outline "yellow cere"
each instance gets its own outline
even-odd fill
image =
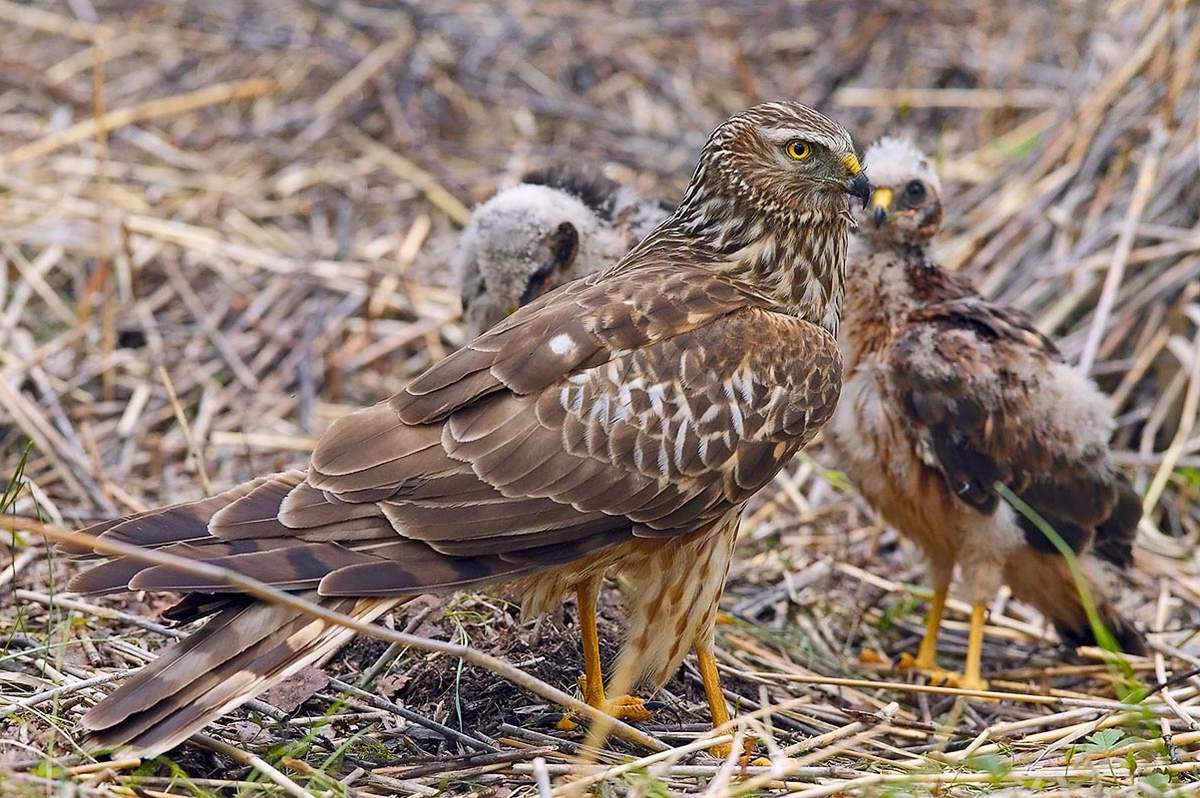
[[[872,208],[879,208],[885,211],[889,210],[894,197],[892,189],[882,187],[875,190],[872,195],[871,204]]]
[[[842,158],[843,163],[851,173],[851,176],[857,176],[862,170],[861,165],[855,153],[847,153]]]

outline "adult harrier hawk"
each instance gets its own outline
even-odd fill
[[[841,361],[833,333],[840,314],[845,250],[852,223],[847,194],[865,197],[870,190],[845,129],[804,105],[767,103],[731,118],[712,132],[680,207],[634,250],[605,271],[546,294],[417,377],[399,395],[336,421],[317,443],[308,469],[262,477],[219,496],[94,526],[87,532],[212,562],[363,618],[374,618],[405,596],[508,582],[527,612],[543,612],[573,589],[580,600],[590,701],[604,703],[593,617],[587,617],[602,576],[611,569],[630,585],[629,628],[617,668],[661,684],[694,646],[716,724],[728,719],[711,650],[712,628],[743,506],[829,418],[839,393]],[[169,616],[183,621],[213,615],[201,629],[169,649],[88,712],[83,720],[97,744],[152,754],[168,749],[208,722],[315,659],[346,636],[343,630],[176,570],[120,558],[81,574],[70,587],[83,593],[139,589],[186,593]]]
[[[1084,374],[1064,363],[1052,342],[1036,331],[1021,313],[985,301],[962,279],[943,270],[930,257],[929,246],[943,218],[939,182],[927,159],[907,141],[886,138],[869,148],[866,159],[876,186],[867,216],[848,254],[846,307],[840,339],[846,370],[843,398],[826,432],[853,482],[879,515],[920,546],[928,558],[935,597],[914,666],[935,674],[937,632],[953,571],[957,563],[973,610],[962,687],[986,687],[979,666],[987,603],[1003,582],[1053,622],[1064,641],[1078,644],[1094,639],[1084,607],[1066,561],[1037,527],[1000,498],[993,485],[1003,483],[1047,520],[1076,552],[1104,624],[1128,652],[1141,651],[1141,637],[1113,605],[1110,581],[1132,562],[1132,542],[1141,511],[1139,499],[1109,458],[1108,439],[1115,425],[1105,398]]]
[[[661,223],[674,209],[662,203],[640,199],[633,191],[587,168],[558,165],[526,174],[520,184],[503,190],[474,210],[459,239],[456,261],[461,283],[464,324],[469,337],[481,334],[518,308],[562,284],[612,265]]]

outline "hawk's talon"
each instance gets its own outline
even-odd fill
[[[758,742],[756,737],[750,736],[744,738],[742,752],[738,759],[738,765],[743,769],[752,765],[759,766],[771,766],[770,760],[763,757],[755,757],[755,750]],[[723,760],[729,759],[732,749],[732,743],[725,743],[712,746],[708,749],[708,753],[713,757]]]
[[[617,719],[626,722],[645,722],[653,719],[653,713],[646,707],[643,699],[635,696],[625,695],[613,700],[606,706],[597,707]],[[561,731],[572,731],[579,727],[570,712],[565,712],[555,724],[555,728]]]
[[[939,670],[935,659],[931,657],[927,658],[919,655],[915,657],[907,651],[900,654],[897,666],[898,670],[911,670],[919,672],[931,672]]]
[[[727,759],[731,753],[732,747],[730,743],[724,743],[712,746],[708,749],[708,753],[712,756],[718,759],[723,760]]]
[[[858,664],[864,666],[878,668],[891,668],[892,664],[890,660],[880,652],[873,649],[865,648],[859,651],[857,658]],[[901,660],[903,662],[906,655],[902,653]]]
[[[926,676],[930,685],[935,686],[951,686],[951,682],[958,676],[955,673],[935,668],[931,670],[925,670],[917,671]]]
[[[581,691],[587,703],[592,706],[603,710],[619,720],[630,722],[642,722],[653,719],[653,714],[645,705],[645,700],[639,697],[631,695],[624,695],[611,699],[607,699],[602,688],[594,693],[589,690],[589,684],[586,674],[581,674],[577,680]]]
[[[645,705],[644,699],[630,695],[625,695],[609,700],[608,713],[623,721],[630,721],[641,722],[648,721],[653,718],[653,714]]]

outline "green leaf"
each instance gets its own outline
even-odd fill
[[[1021,140],[1010,143],[1006,148],[1005,156],[1012,161],[1018,161],[1023,159],[1036,149],[1040,139],[1040,134],[1034,133]]]
[[[913,595],[905,594],[897,603],[883,610],[877,628],[882,631],[887,631],[894,627],[897,618],[906,616],[914,611],[921,601]]]
[[[39,777],[52,780],[61,780],[66,778],[65,770],[55,765],[51,759],[43,759],[33,768],[32,773]]]
[[[1002,778],[1008,775],[1012,769],[1012,763],[1011,759],[995,754],[972,757],[967,764],[975,769],[988,774],[996,778]]]
[[[1080,750],[1088,752],[1106,752],[1115,750],[1139,741],[1138,738],[1127,735],[1122,729],[1112,728],[1095,732],[1087,738],[1088,742],[1080,746]]]
[[[825,467],[810,455],[803,451],[797,454],[797,459],[809,465],[826,481],[836,490],[842,493],[852,493],[856,490],[844,471]]]
[[[1178,469],[1178,473],[1188,485],[1194,488],[1200,489],[1200,468],[1192,467],[1182,467]]]
[[[1154,773],[1141,778],[1136,781],[1139,793],[1149,796],[1157,796],[1166,793],[1171,787],[1171,779],[1169,775],[1164,773]]]

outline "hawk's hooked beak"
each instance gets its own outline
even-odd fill
[[[851,179],[845,184],[846,191],[853,196],[859,198],[865,207],[870,197],[871,188],[870,183],[859,162],[857,156],[853,153],[848,153],[842,156],[842,161],[851,175]]]
[[[882,226],[886,220],[893,200],[893,191],[889,188],[877,188],[870,198],[869,215],[876,227]]]

